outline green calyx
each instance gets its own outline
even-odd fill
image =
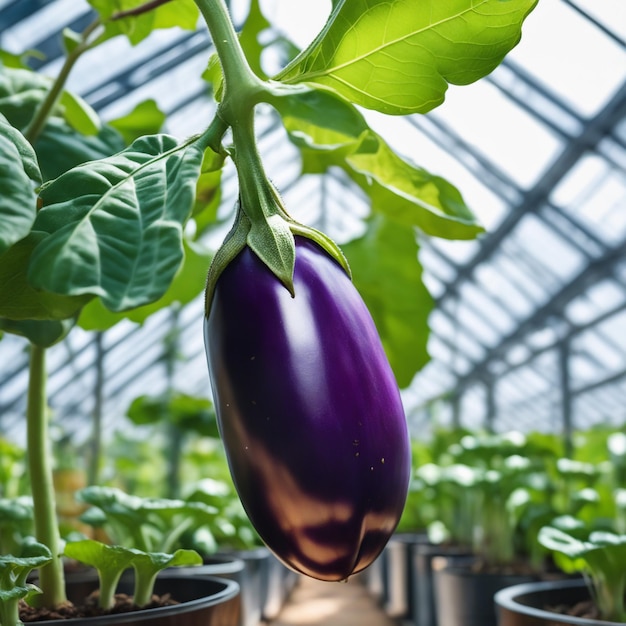
[[[305,237],[319,245],[324,250],[351,276],[349,265],[341,250],[333,240],[318,230],[302,224],[290,217],[283,207],[276,190],[272,187],[273,195],[276,200],[276,211],[264,219],[251,221],[242,205],[241,198],[237,203],[237,211],[234,225],[215,255],[209,269],[205,293],[205,316],[208,317],[218,279],[224,270],[247,245],[295,298],[295,291],[293,281],[296,252],[294,235]]]
[[[224,242],[215,255],[208,274],[205,296],[205,313],[208,317],[217,282],[224,269],[247,245],[294,297],[295,296],[293,280],[296,252],[294,235],[306,237],[317,243],[350,274],[347,261],[335,243],[321,232],[298,223],[289,216],[277,191],[267,177],[257,145],[254,129],[254,112],[256,104],[270,98],[275,88],[267,81],[262,80],[252,71],[239,42],[223,0],[195,0],[209,28],[223,72],[223,96],[219,104],[216,118],[204,135],[206,143],[218,154],[230,154],[237,170],[239,185],[239,197],[235,222]],[[233,146],[223,149],[221,142],[228,128],[232,131]]]

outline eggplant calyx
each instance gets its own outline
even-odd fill
[[[233,226],[225,238],[222,244],[216,252],[210,265],[205,288],[205,317],[208,318],[217,281],[223,271],[227,266],[246,246],[248,234],[251,228],[251,224],[249,219],[241,209],[239,200],[238,199],[236,217]]]
[[[252,220],[243,208],[241,198],[237,203],[237,211],[235,221],[233,226],[215,255],[209,269],[205,291],[205,316],[208,317],[212,300],[217,282],[222,272],[247,245],[261,261],[285,287],[293,297],[295,295],[293,283],[293,277],[295,265],[295,240],[290,228],[289,220],[285,219],[280,212],[276,212],[260,220]]]

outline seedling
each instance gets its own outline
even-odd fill
[[[65,548],[65,555],[87,565],[94,567],[97,571],[100,585],[99,590],[99,606],[104,609],[108,609],[114,606],[115,602],[114,594],[121,575],[132,566],[135,571],[135,576],[133,600],[137,606],[142,607],[148,604],[152,596],[154,585],[158,572],[168,567],[184,565],[198,565],[202,563],[202,559],[197,552],[190,550],[178,550],[172,554],[145,552],[137,549],[127,548],[117,545],[107,545],[95,540],[86,539],[81,541],[68,543]]]
[[[626,589],[626,535],[603,531],[593,531],[584,539],[580,537],[585,533],[581,524],[573,524],[569,530],[563,528],[561,523],[559,528],[553,525],[543,527],[539,533],[538,540],[545,547],[565,557],[564,567],[586,574],[590,592],[604,620],[618,622],[626,622],[626,612],[624,604],[624,593]]]
[[[23,556],[17,557],[12,555],[0,556],[0,624],[10,626],[14,624],[20,624],[18,608],[20,600],[29,598],[40,593],[39,588],[27,582],[27,577],[33,570],[49,563],[52,559],[52,555],[49,549],[42,544],[33,541],[26,543],[23,547]]]

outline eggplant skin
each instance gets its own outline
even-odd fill
[[[218,422],[233,480],[246,512],[261,538],[280,560],[295,571],[325,581],[343,580],[367,567],[381,552],[396,526],[405,504],[411,469],[409,437],[399,390],[369,311],[345,271],[315,242],[296,236],[295,298],[247,246],[224,270],[218,279],[205,328],[205,345]]]

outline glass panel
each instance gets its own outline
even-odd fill
[[[524,25],[521,44],[511,52],[509,59],[520,64],[535,75],[537,80],[544,84],[547,89],[566,99],[568,104],[586,117],[596,114],[622,83],[626,74],[626,52],[599,29],[563,2],[548,2],[539,2]],[[621,8],[611,12],[613,24],[624,21],[624,6],[622,2]],[[611,68],[611,71],[598,71],[602,68]]]

